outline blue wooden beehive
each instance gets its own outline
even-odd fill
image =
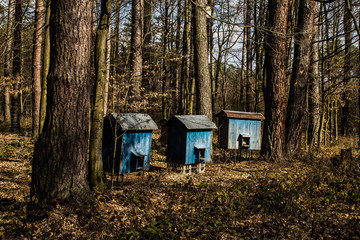
[[[239,149],[244,148],[250,150],[260,150],[261,144],[260,145],[261,137],[261,121],[265,119],[263,115],[259,113],[244,112],[224,110],[215,115],[215,116],[219,117],[219,142],[220,148],[229,149]]]
[[[149,115],[145,114],[129,113],[112,113],[105,117],[103,135],[103,156],[104,170],[111,172],[113,164],[114,162],[114,173],[118,175],[138,171],[148,170],[150,166],[150,157],[152,138],[152,131],[158,129],[156,124]],[[115,159],[113,159],[114,154],[115,138],[117,139],[116,144],[116,148]]]
[[[210,159],[212,139],[212,130],[216,129],[216,125],[205,116],[203,115],[175,115],[167,121],[168,132],[167,161],[171,163],[184,164],[195,164],[209,161]]]

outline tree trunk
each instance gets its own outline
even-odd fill
[[[359,80],[358,87],[358,104],[359,114],[359,118],[360,120],[360,82]],[[358,148],[360,148],[360,122],[359,120],[358,126]],[[360,63],[360,41],[358,41],[358,51],[359,49],[358,55],[358,59]],[[360,77],[360,67],[358,67],[358,74]],[[360,16],[360,8],[358,11],[358,16]],[[360,26],[360,19],[359,17],[359,21],[358,25]]]
[[[107,35],[106,46],[106,81],[105,86],[104,105],[104,118],[107,114],[109,95],[110,78],[111,64],[111,27],[109,27]],[[111,18],[110,20],[109,19],[111,25]]]
[[[208,22],[208,46],[209,44],[208,50],[209,48],[210,62],[209,70],[211,85],[212,106],[212,111],[213,117],[216,112],[217,108],[216,101],[217,93],[215,77],[214,71],[215,69],[215,64],[214,59],[215,61],[214,52],[214,19],[211,17]],[[208,5],[210,6],[211,12],[211,16],[215,15],[214,14],[214,0],[208,0]]]
[[[4,121],[6,125],[10,126],[11,122],[11,111],[10,92],[11,80],[10,82],[11,74],[10,76],[11,70],[11,62],[13,42],[12,31],[13,31],[14,11],[14,0],[9,0],[8,11],[7,33],[6,49],[5,58],[5,62],[4,75],[5,79],[4,98]]]
[[[166,113],[167,107],[167,98],[166,94],[168,78],[168,74],[167,55],[167,50],[168,38],[169,30],[168,21],[169,15],[168,17],[169,5],[168,0],[165,0],[164,15],[163,23],[164,21],[163,38],[163,52],[162,77],[162,118],[167,118],[167,111]]]
[[[343,70],[344,77],[343,80],[345,90],[344,90],[342,98],[344,102],[344,106],[342,108],[341,128],[341,132],[343,136],[351,136],[351,119],[350,106],[351,92],[348,85],[350,81],[351,71],[351,54],[350,47],[351,49],[352,27],[352,18],[350,13],[351,9],[351,0],[346,0],[345,3],[343,23],[344,24],[345,44],[344,49],[345,47],[345,54]]]
[[[300,150],[306,110],[306,96],[308,81],[310,62],[311,45],[314,27],[314,20],[316,3],[312,0],[300,0],[296,31],[295,32],[295,44],[292,73],[290,83],[290,91],[287,109],[286,126],[286,152],[288,157],[292,157],[298,154]]]
[[[195,3],[196,4],[195,9],[194,37],[194,53],[195,75],[197,98],[196,104],[197,114],[206,115],[210,119],[212,119],[212,108],[211,87],[211,83],[209,71],[207,42],[206,19],[205,6],[206,8],[206,0],[196,0]]]
[[[151,44],[152,34],[151,30],[152,18],[152,1],[154,0],[144,0],[144,27],[143,32],[144,30],[143,37],[144,35],[143,54],[143,69],[142,86],[146,89],[150,89],[150,82],[151,70],[152,70],[150,66],[151,64]]]
[[[263,57],[263,35],[261,31],[259,31],[258,27],[255,27],[254,31],[255,39],[255,56],[256,60],[255,87],[256,85],[255,92],[255,112],[259,112],[260,110],[260,99],[261,83],[262,79]],[[257,9],[256,5],[254,8],[254,21],[256,26],[262,26],[264,19],[264,2],[260,1],[259,11],[257,13]]]
[[[91,0],[76,1],[66,0],[52,0],[51,5],[50,30],[51,42],[51,64],[48,77],[48,96],[47,113],[43,130],[35,146],[32,170],[31,199],[40,204],[54,203],[60,201],[82,202],[89,200],[89,187],[87,179],[88,167],[87,156],[88,148],[91,69]]]
[[[251,0],[247,0],[246,3],[245,25],[245,29],[246,43],[245,41],[246,47],[246,98],[246,111],[251,112],[253,111],[252,106],[252,86],[251,82],[252,74],[252,63],[253,59],[252,55],[251,38],[251,33],[250,29],[251,19],[252,4]]]
[[[132,0],[132,19],[131,42],[131,52],[130,61],[131,65],[130,69],[131,73],[131,94],[135,101],[140,100],[140,94],[141,94],[140,90],[142,81],[142,56],[143,34],[143,18],[144,4],[144,0]]]
[[[181,114],[185,114],[187,112],[188,108],[189,91],[190,63],[190,50],[191,52],[190,45],[190,21],[189,14],[190,16],[189,0],[185,0],[184,15],[184,21],[183,42],[183,48],[182,53],[183,51],[182,61],[181,82],[181,88],[182,90],[180,96],[181,94]],[[183,95],[182,97],[182,93],[184,93]]]
[[[20,131],[20,116],[21,112],[20,105],[21,105],[20,98],[20,84],[22,72],[22,21],[23,17],[22,4],[22,0],[16,0],[15,3],[15,22],[14,20],[15,26],[14,39],[13,74],[13,91],[11,107],[11,125],[10,129],[12,132],[16,132]]]
[[[44,42],[43,57],[42,62],[43,60],[42,71],[41,93],[40,114],[40,130],[39,134],[41,133],[44,125],[46,115],[46,111],[47,107],[46,108],[47,98],[47,78],[49,70],[50,60],[50,30],[49,26],[50,20],[50,10],[51,0],[47,0],[46,2],[47,4],[46,8],[45,23],[45,27],[44,25],[45,31]]]
[[[43,0],[36,0],[35,17],[34,41],[33,52],[33,134],[34,138],[37,138],[39,134],[40,122],[40,114],[41,92],[41,62],[42,40],[42,36],[43,14]]]
[[[318,136],[320,124],[320,118],[321,114],[320,109],[320,95],[319,62],[318,63],[319,55],[319,28],[317,23],[314,23],[314,32],[312,48],[311,57],[311,64],[309,76],[308,106],[309,110],[308,138],[307,140],[309,145],[309,149],[312,150],[315,143],[318,143]]]
[[[101,6],[100,21],[96,31],[95,50],[95,70],[96,80],[94,88],[94,97],[92,105],[90,140],[89,145],[90,143],[90,186],[97,191],[102,191],[104,188],[103,173],[102,150],[102,145],[104,114],[104,108],[105,90],[107,79],[107,68],[106,59],[107,39],[110,26],[111,4],[111,0],[101,0]]]
[[[267,31],[265,51],[266,85],[265,102],[265,114],[264,131],[262,145],[262,153],[267,155],[268,159],[275,161],[280,160],[284,157],[285,136],[285,121],[286,99],[286,59],[287,55],[286,48],[286,38],[288,18],[289,1],[275,0],[269,0],[268,5],[268,14]]]

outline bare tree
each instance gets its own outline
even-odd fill
[[[42,42],[43,8],[43,0],[36,0],[35,17],[34,41],[33,50],[33,135],[36,139],[39,135],[40,121],[40,114],[41,92],[41,67],[42,63],[41,60]]]
[[[131,77],[132,88],[131,93],[135,100],[139,100],[140,96],[140,91],[142,80],[142,56],[143,34],[143,26],[144,4],[144,0],[132,0],[132,23],[131,40],[130,65]]]
[[[206,25],[206,15],[205,10],[206,4],[206,0],[194,0],[195,5],[195,9],[194,34],[194,53],[195,75],[197,98],[196,104],[197,114],[203,114],[212,119],[212,106],[211,87],[211,83],[209,71],[208,54],[208,50]]]
[[[8,9],[7,33],[6,47],[5,60],[4,77],[5,77],[4,100],[4,120],[5,124],[10,125],[11,121],[11,115],[10,111],[11,107],[10,98],[10,85],[11,61],[12,53],[13,41],[12,30],[13,32],[14,10],[14,0],[9,0]]]
[[[111,5],[113,1],[109,0],[101,0],[101,6],[100,21],[97,27],[95,45],[95,69],[96,79],[94,89],[94,97],[92,105],[91,120],[90,143],[90,184],[93,189],[100,191],[104,189],[102,154],[102,140],[103,130],[104,112],[105,90],[107,79],[107,66],[106,62],[107,44],[107,39],[110,26]]]
[[[16,0],[15,3],[15,22],[14,20],[15,26],[14,36],[13,67],[13,91],[11,105],[11,125],[10,130],[15,132],[20,130],[21,99],[20,98],[20,83],[22,76],[22,23],[23,17],[22,0]]]
[[[269,0],[268,5],[268,14],[265,53],[266,82],[265,103],[265,114],[264,131],[261,151],[271,160],[280,160],[284,158],[285,135],[285,121],[286,99],[286,55],[287,57],[286,47],[289,1],[273,0]]]
[[[309,146],[309,150],[313,149],[314,144],[318,142],[318,136],[320,125],[320,118],[321,114],[320,109],[320,92],[319,63],[318,58],[319,60],[319,25],[318,18],[315,18],[314,27],[313,41],[311,55],[311,65],[309,75],[309,79],[308,102],[309,120],[308,127],[308,139],[307,139]]]
[[[314,21],[316,2],[309,0],[300,0],[297,24],[295,31],[295,47],[294,52],[292,73],[290,83],[290,87],[289,98],[287,107],[286,128],[286,152],[288,157],[292,157],[299,153],[304,126],[306,107],[306,97],[308,82],[310,62],[311,44],[313,35]]]
[[[46,113],[46,109],[47,87],[47,78],[49,70],[50,60],[50,30],[49,26],[50,18],[50,12],[51,0],[46,0],[46,11],[45,18],[44,33],[45,31],[44,38],[43,54],[42,63],[42,72],[41,89],[41,93],[40,114],[40,133],[39,131],[40,134],[42,130],[44,125]]]

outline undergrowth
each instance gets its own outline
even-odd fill
[[[7,239],[124,239],[360,239],[360,163],[357,153],[335,166],[329,157],[324,154],[317,156],[307,155],[296,161],[280,163],[270,163],[262,161],[241,162],[234,164],[229,154],[227,162],[208,165],[205,173],[186,176],[159,170],[147,173],[144,181],[140,181],[140,176],[132,175],[123,183],[119,183],[113,189],[95,196],[97,200],[95,204],[76,206],[59,205],[51,209],[33,209],[29,203],[28,188],[30,177],[31,146],[30,139],[11,139],[1,146],[0,156],[2,167],[0,173],[0,181],[5,187],[0,192],[0,239]],[[223,153],[215,151],[214,155],[220,159]],[[25,192],[24,198],[19,198],[20,191]]]

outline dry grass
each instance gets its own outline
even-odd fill
[[[8,134],[0,134],[0,238],[5,239],[145,239],[305,239],[360,239],[360,177],[359,164],[357,156],[349,160],[336,169],[330,165],[328,149],[318,156],[306,155],[302,161],[296,161],[280,163],[269,163],[256,158],[250,161],[239,161],[234,163],[231,155],[220,150],[215,149],[213,155],[214,163],[207,165],[205,173],[201,174],[184,175],[166,171],[164,150],[155,139],[150,172],[145,173],[143,180],[141,174],[135,173],[126,175],[123,183],[117,183],[113,189],[101,194],[96,194],[96,203],[91,205],[77,206],[58,205],[50,209],[34,209],[29,206],[29,191],[31,160],[33,145],[31,138]]]

